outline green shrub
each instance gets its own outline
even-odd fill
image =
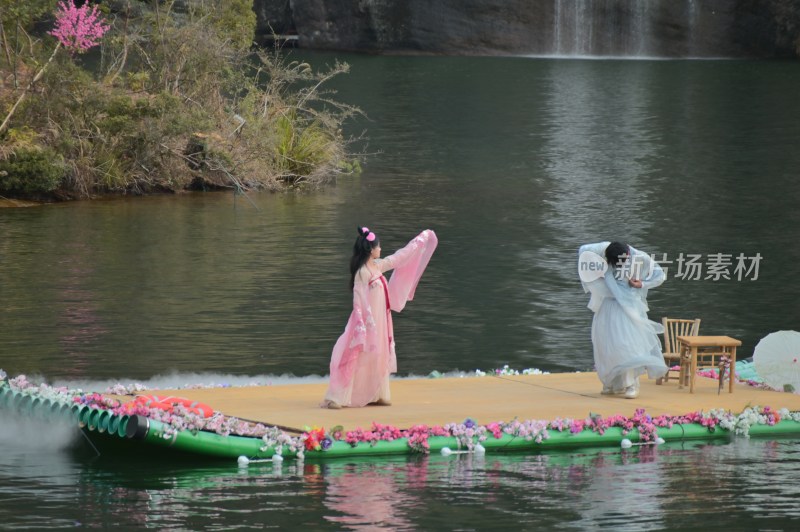
[[[55,151],[47,148],[34,148],[21,148],[14,151],[7,159],[0,161],[0,191],[8,192],[16,194],[33,195],[49,193],[57,189],[65,173],[65,168],[63,160]]]
[[[219,34],[221,40],[230,39],[237,49],[249,48],[253,44],[257,19],[253,6],[253,0],[228,0],[219,5],[212,13],[212,23]]]

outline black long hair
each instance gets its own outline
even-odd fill
[[[372,232],[366,227],[358,227],[357,230],[359,234],[353,246],[353,254],[351,258],[350,265],[351,276],[350,285],[351,292],[354,288],[355,276],[359,269],[369,260],[372,250],[379,245],[379,239],[376,234]],[[371,234],[374,238],[371,241],[367,239]]]

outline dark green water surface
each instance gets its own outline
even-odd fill
[[[800,96],[800,69],[795,63],[723,61],[598,61],[510,58],[338,56],[352,64],[352,73],[336,82],[337,98],[362,108],[369,117],[349,126],[353,135],[367,129],[369,158],[360,177],[341,179],[336,187],[306,195],[252,194],[249,199],[224,193],[107,200],[0,211],[0,369],[63,384],[96,387],[119,380],[175,383],[320,380],[327,373],[330,351],[350,312],[347,264],[357,225],[367,225],[381,236],[384,254],[398,248],[423,228],[435,229],[441,243],[411,303],[395,319],[399,376],[510,367],[560,371],[591,370],[590,313],[576,273],[576,252],[581,243],[620,238],[670,261],[667,283],[650,293],[650,317],[701,317],[701,333],[740,337],[745,358],[768,332],[800,328]],[[540,456],[420,458],[266,468],[127,463],[68,452],[45,440],[40,448],[20,443],[18,426],[0,424],[0,528],[127,527],[226,529],[241,527],[449,529],[533,528],[624,529],[704,528],[795,529],[799,446],[795,441],[737,441],[732,444]],[[678,259],[699,256],[699,279],[677,278]],[[759,266],[737,280],[737,256]],[[716,277],[708,265],[718,255],[732,264]],[[334,61],[335,54],[304,54],[315,66]]]

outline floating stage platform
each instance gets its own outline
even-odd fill
[[[644,409],[650,416],[683,414],[700,410],[723,409],[739,413],[749,406],[757,405],[800,410],[800,395],[764,390],[745,385],[736,385],[734,393],[718,392],[718,380],[697,377],[695,393],[690,394],[688,387],[678,388],[677,380],[672,379],[663,385],[656,385],[654,380],[641,379],[640,397],[634,399],[600,395],[601,385],[596,373],[554,373],[553,374],[424,379],[400,379],[391,381],[392,405],[330,410],[319,407],[327,388],[327,384],[300,384],[228,389],[164,390],[151,392],[158,395],[177,395],[205,403],[228,415],[286,428],[301,434],[306,426],[330,427],[340,425],[346,430],[370,427],[373,422],[404,428],[421,424],[433,426],[473,419],[479,424],[533,419],[552,420],[558,418],[584,419],[592,413],[606,417],[618,414],[629,416],[637,409]]]
[[[13,379],[0,381],[0,410],[40,419],[59,418],[75,425],[101,450],[123,444],[147,452],[174,451],[197,459],[258,460],[303,458],[309,460],[386,454],[451,451],[488,452],[515,451],[538,452],[586,447],[631,445],[678,441],[729,438],[737,434],[768,437],[800,437],[800,395],[735,384],[733,393],[719,389],[718,380],[697,376],[694,394],[673,379],[662,385],[643,378],[638,399],[600,395],[601,384],[595,373],[575,373],[391,380],[392,405],[332,410],[319,407],[327,387],[326,383],[164,390],[147,390],[146,395],[182,397],[185,405],[206,404],[216,413],[204,422],[192,414],[181,420],[179,415],[131,408],[133,396],[42,391],[42,386],[17,387]],[[236,435],[236,424],[248,426]]]

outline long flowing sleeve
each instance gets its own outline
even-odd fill
[[[432,255],[438,244],[437,235],[431,230],[425,230],[413,239],[404,247],[393,254],[380,261],[379,266],[382,272],[393,270],[388,286],[390,305],[392,310],[398,312],[402,311],[408,301],[413,300],[417,285],[429,262]]]
[[[604,276],[589,282],[582,281],[583,291],[591,294],[590,300],[587,306],[594,312],[597,313],[601,307],[604,299],[613,297],[607,285]],[[585,252],[590,252],[599,256],[602,261],[605,261],[604,253],[606,248],[611,242],[606,241],[602,242],[582,245],[579,249],[579,276],[581,267],[580,258]]]
[[[646,290],[658,287],[665,281],[665,275],[660,265],[644,252],[631,248],[637,260],[640,260],[642,265],[641,269],[642,275],[642,289],[645,290],[644,294],[646,298]]]

